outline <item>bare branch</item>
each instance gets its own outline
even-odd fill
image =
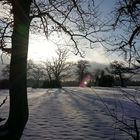
[[[5,103],[8,98],[7,96],[6,96],[2,103],[1,102],[0,107],[2,107]]]

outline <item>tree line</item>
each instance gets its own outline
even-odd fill
[[[125,63],[121,61],[115,61],[111,62],[109,66],[107,66],[103,69],[97,68],[99,69],[92,69],[91,66],[93,65],[94,68],[94,64],[92,64],[89,61],[85,60],[79,60],[76,62],[72,62],[68,61],[69,51],[65,48],[59,48],[56,50],[56,54],[57,54],[55,58],[53,57],[49,62],[48,60],[43,62],[35,62],[32,60],[28,60],[27,67],[27,85],[28,87],[39,88],[60,88],[63,86],[81,86],[83,83],[83,86],[87,87],[94,86],[99,86],[108,87],[119,86],[123,87],[127,86],[128,82],[130,82],[130,78],[132,74],[136,74],[132,71],[130,71],[129,67],[125,65]],[[8,81],[10,69],[9,65],[6,65],[2,72],[4,79],[0,81],[0,88],[9,88],[9,79]],[[88,79],[85,78],[88,77]]]

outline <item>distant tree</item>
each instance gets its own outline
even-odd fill
[[[110,65],[110,67],[111,71],[110,69],[111,74],[112,74],[119,77],[122,88],[123,87],[127,86],[125,84],[125,80],[124,82],[125,78],[124,73],[125,75],[128,71],[127,72],[127,67],[125,66],[123,62],[115,61],[113,61]]]
[[[109,75],[105,74],[104,69],[103,71],[102,69],[101,74],[98,78],[98,86],[108,87],[112,87],[114,84],[114,77],[111,75]]]
[[[57,87],[61,87],[61,80],[69,77],[71,73],[72,63],[68,62],[67,63],[68,55],[68,50],[63,48],[58,48],[56,51],[56,56],[55,58],[51,58],[53,59],[49,62],[46,62],[45,64],[45,68],[49,78],[50,82],[53,80],[57,81],[55,82],[53,82],[57,84]]]
[[[43,66],[44,70],[46,73],[45,72],[45,77],[44,77],[46,81],[47,81],[51,82],[53,79],[53,74],[51,69],[51,65],[50,61],[45,61],[47,62],[43,62]]]
[[[94,86],[98,86],[98,84],[99,78],[101,74],[101,70],[99,69],[95,69],[91,72],[92,76],[92,81]]]
[[[27,80],[31,81],[30,80],[34,83],[32,83],[35,87],[39,87],[39,80],[42,79],[43,75],[44,77],[44,73],[43,69],[44,69],[42,65],[40,64],[35,64],[35,63],[34,61],[30,59],[29,61],[28,59],[27,66]],[[0,82],[4,83],[10,83],[8,82],[9,78],[10,70],[10,66],[8,63],[2,70],[2,75],[4,79],[5,80]]]
[[[34,84],[33,85],[34,88],[39,88],[40,86],[40,80],[43,79],[44,79],[44,73],[43,66],[40,64],[36,64],[33,62],[29,62],[27,72],[27,78],[31,80],[31,82],[32,80]]]
[[[89,75],[88,69],[90,66],[89,62],[86,60],[79,60],[76,65],[76,74],[78,78],[79,84],[88,73]]]

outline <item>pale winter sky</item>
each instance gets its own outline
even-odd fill
[[[55,57],[55,51],[57,48],[57,46],[52,42],[48,40],[47,41],[45,37],[38,37],[34,35],[30,37],[29,51],[28,55],[28,59],[32,59],[36,61],[44,61],[53,57]],[[110,55],[106,53],[105,49],[99,44],[95,49],[88,49],[87,47],[83,46],[82,45],[83,50],[85,53],[85,57],[83,58],[76,56],[72,53],[70,53],[69,59],[73,61],[77,61],[79,59],[86,59],[90,61],[94,61],[98,63],[108,63],[114,60],[119,58],[114,54]],[[99,10],[101,10],[101,14],[108,16],[110,16],[111,11],[113,11],[113,9],[115,1],[113,0],[96,0],[96,3],[94,4],[98,5],[101,4]]]
[[[30,35],[29,46],[28,59],[33,59],[35,61],[46,61],[47,59],[51,59],[51,58],[56,56],[55,51],[57,48],[57,47],[52,41],[48,40],[43,36],[44,37],[34,35]],[[85,53],[85,57],[83,58],[76,56],[72,53],[70,53],[69,59],[73,61],[77,61],[79,59],[86,59],[90,61],[93,61],[99,63],[108,63],[115,59],[119,59],[118,58],[115,54],[109,55],[108,55],[103,47],[100,44],[93,49],[88,49],[86,46],[82,46],[83,50]],[[113,9],[115,1],[116,0],[96,0],[95,3],[95,5],[101,4],[99,10],[101,10],[102,14],[110,16],[109,14],[110,14]]]
[[[44,37],[33,37],[30,41],[29,48],[28,59],[33,59],[35,61],[44,61],[48,59],[51,60],[51,58],[56,56],[56,54],[55,52],[57,48],[57,45],[56,45],[52,42],[48,40]],[[77,56],[75,55],[71,52],[68,54],[70,54],[69,56],[69,60],[73,61],[77,61],[79,59],[86,59],[90,61],[94,61],[98,63],[109,63],[110,60],[109,60],[111,56],[108,56],[104,50],[104,48],[100,45],[97,46],[97,47],[93,49],[89,49],[89,48],[83,46],[82,48],[84,52],[84,58],[83,58],[78,55]],[[68,49],[70,49],[69,47]]]

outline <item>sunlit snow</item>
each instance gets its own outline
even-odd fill
[[[117,113],[117,116],[126,118],[136,119],[139,121],[138,119],[140,115],[140,108],[132,101],[127,98],[125,94],[129,93],[135,96],[138,101],[140,101],[140,94],[139,90],[131,89],[124,89],[125,92],[122,93],[122,89],[118,88],[88,88],[70,87],[72,88],[52,89],[28,89],[29,107],[30,111],[29,118],[28,122],[22,136],[21,140],[131,140],[130,136],[116,129],[118,124],[114,122],[116,121],[109,115],[108,109]],[[7,117],[8,111],[8,101],[0,109],[0,117]],[[8,96],[8,90],[0,90],[0,103],[7,94]]]

